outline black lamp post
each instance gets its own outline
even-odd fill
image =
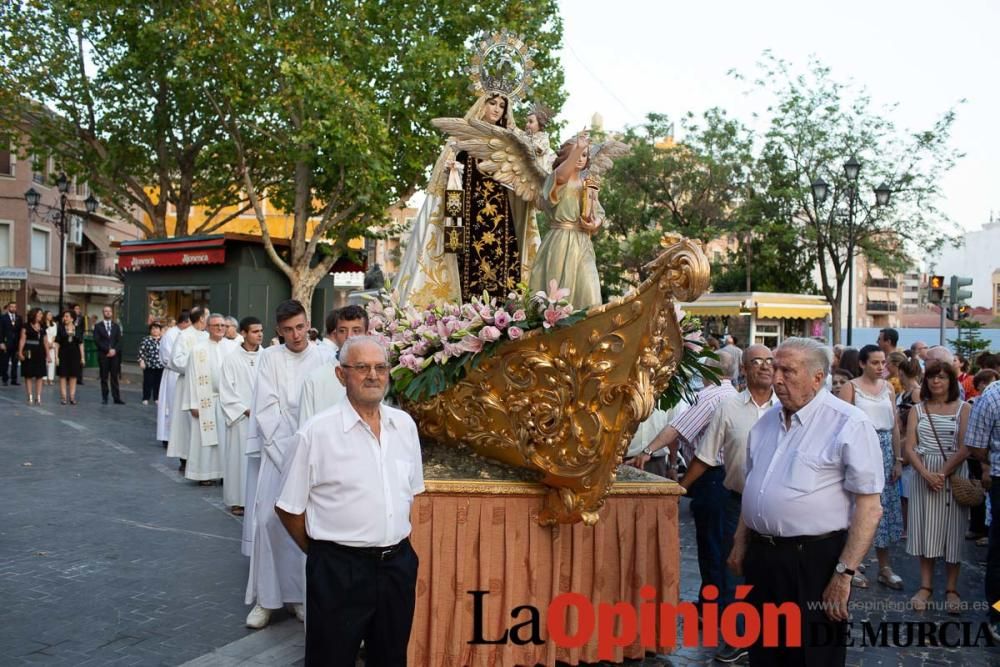
[[[66,211],[67,198],[70,182],[65,173],[61,173],[55,182],[60,195],[60,206],[58,210],[50,210],[47,219],[58,229],[60,238],[59,303],[59,313],[64,310],[65,260],[65,251],[66,245],[65,238],[67,230]],[[32,186],[24,195],[30,213],[34,214],[37,210],[41,196]],[[93,214],[96,210],[99,202],[91,193],[85,201],[85,207],[88,214]]]
[[[852,344],[854,298],[854,267],[855,245],[854,231],[857,199],[857,183],[862,164],[852,155],[843,165],[844,175],[848,183],[848,246],[847,251],[848,263],[848,299],[847,322],[847,346]],[[815,207],[818,211],[819,206],[825,202],[831,188],[821,177],[817,177],[811,184],[812,193]],[[888,205],[891,194],[891,188],[884,183],[874,189],[876,207],[882,207]]]

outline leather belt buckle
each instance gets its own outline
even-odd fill
[[[396,547],[395,546],[387,548],[381,550],[378,556],[378,561],[383,561],[395,553]]]

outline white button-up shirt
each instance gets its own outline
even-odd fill
[[[767,412],[750,431],[747,446],[746,479],[742,503],[742,517],[747,526],[761,534],[784,537],[822,534],[848,528],[853,509],[853,495],[880,494],[885,483],[880,443],[872,423],[862,411],[822,389],[816,397],[792,416],[790,426],[786,428],[782,406],[778,405]]]
[[[772,393],[770,398],[761,405],[756,405],[749,390],[745,390],[737,395],[724,399],[715,412],[705,434],[700,440],[695,455],[698,459],[711,466],[718,466],[724,459],[725,465],[724,487],[741,494],[744,488],[747,437],[754,424],[772,407],[779,404],[777,397]]]
[[[379,439],[345,397],[340,402],[312,417],[297,431],[295,453],[288,467],[277,506],[290,514],[306,513],[306,532],[312,539],[330,541],[349,546],[362,547],[391,546],[410,535],[410,508],[415,495],[424,491],[421,454],[416,425],[407,413],[383,404],[380,408],[381,433]]]

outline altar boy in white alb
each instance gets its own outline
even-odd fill
[[[191,326],[180,333],[172,348],[170,361],[168,368],[179,374],[171,404],[174,416],[178,416],[188,401],[188,384],[184,380],[191,351],[196,344],[208,337],[205,331],[207,311],[197,306],[190,311]],[[177,419],[171,420],[167,453],[167,457],[176,457],[181,459],[180,468],[183,472],[188,454],[191,436],[190,419]]]
[[[164,368],[159,388],[157,407],[157,438],[166,447],[170,437],[170,422],[173,415],[173,408],[172,404],[177,381],[179,374],[170,367],[173,348],[178,337],[183,331],[190,327],[190,314],[189,310],[183,310],[178,317],[176,326],[167,329],[161,337],[159,343],[160,360]]]
[[[208,339],[195,345],[190,353],[184,380],[187,385],[185,404],[181,406],[184,411],[178,418],[187,418],[191,435],[184,477],[207,484],[222,478],[222,458],[220,452],[220,445],[224,437],[225,416],[219,397],[222,361],[226,351],[222,344],[226,328],[225,316],[213,314],[208,317]]]
[[[332,348],[334,352],[326,357],[327,363],[311,372],[304,383],[300,403],[299,424],[304,424],[312,416],[332,406],[343,398],[346,394],[344,386],[337,378],[335,369],[339,364],[338,358],[339,350],[348,338],[367,334],[369,322],[367,312],[358,305],[351,305],[332,311],[327,318],[327,337],[320,346],[321,350],[327,351]]]
[[[256,381],[260,344],[263,338],[263,325],[258,318],[250,316],[243,319],[238,326],[242,341],[238,348],[227,355],[222,364],[222,377],[220,383],[220,398],[226,422],[223,456],[223,499],[234,515],[244,514],[245,490],[247,467],[246,447],[249,419]]]
[[[303,621],[305,556],[285,530],[274,511],[281,484],[282,472],[290,456],[298,427],[299,403],[303,382],[310,372],[324,363],[322,352],[308,340],[309,323],[303,306],[297,301],[289,299],[276,308],[277,329],[285,344],[269,347],[261,353],[247,445],[248,463],[248,480],[254,475],[254,468],[259,467],[255,487],[248,481],[244,536],[245,542],[249,523],[251,562],[245,603],[255,605],[246,619],[247,627],[262,628],[268,624],[272,611],[289,604],[298,618]]]

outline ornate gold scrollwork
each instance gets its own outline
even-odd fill
[[[651,414],[657,396],[666,388],[682,353],[683,338],[674,313],[673,300],[694,301],[708,286],[709,262],[697,244],[681,239],[647,266],[650,276],[633,295],[589,310],[585,319],[569,327],[534,333],[506,344],[459,383],[431,400],[406,406],[417,420],[422,436],[443,442],[462,442],[482,455],[516,466],[539,471],[550,490],[538,521],[543,524],[579,522],[593,525],[615,478],[616,470],[639,424]]]

